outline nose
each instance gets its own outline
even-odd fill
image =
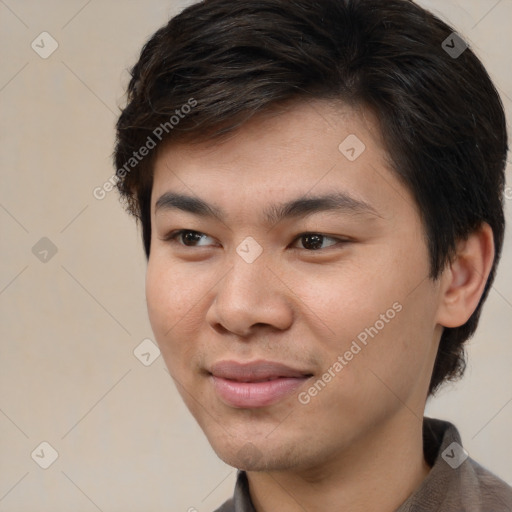
[[[215,297],[207,312],[206,319],[211,326],[218,331],[234,333],[241,337],[249,337],[257,329],[266,328],[276,330],[285,330],[291,326],[293,319],[292,296],[291,292],[283,282],[269,266],[267,261],[261,257],[249,264],[237,255],[231,269],[227,273],[223,279],[217,284]]]

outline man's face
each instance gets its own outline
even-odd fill
[[[228,464],[248,470],[304,469],[322,465],[376,436],[383,428],[404,428],[421,420],[440,332],[436,319],[440,287],[429,279],[429,261],[421,221],[412,196],[389,169],[376,122],[370,113],[319,101],[299,104],[273,118],[254,118],[227,141],[217,144],[172,144],[161,151],[156,161],[151,208],[152,237],[146,288],[149,317],[164,360],[184,400],[218,454]],[[338,193],[338,207],[327,209],[318,202],[307,201],[283,212],[279,207],[302,198],[307,200]],[[217,215],[195,209],[190,201],[178,202],[173,193],[207,202]],[[169,240],[179,229],[185,232]]]

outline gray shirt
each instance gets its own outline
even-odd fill
[[[418,489],[398,508],[396,512],[512,512],[512,488],[503,481],[469,457],[463,449],[459,432],[453,424],[445,421],[424,417],[423,429],[424,454],[427,463],[431,466],[431,470]],[[250,496],[246,471],[238,471],[234,496],[214,512],[255,512]]]

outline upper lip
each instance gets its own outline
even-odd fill
[[[312,375],[306,371],[296,369],[281,363],[265,360],[261,360],[245,363],[229,360],[225,360],[213,364],[209,372],[216,377],[242,382],[256,382],[275,379],[280,377],[297,378],[301,378]]]

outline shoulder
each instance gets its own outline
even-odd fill
[[[504,481],[474,460],[470,458],[469,461],[474,474],[481,504],[486,510],[493,511],[512,510],[512,487]]]
[[[430,472],[417,490],[404,503],[396,512],[411,512],[439,510],[455,512],[512,512],[512,488],[497,476],[470,457],[467,451],[463,448],[460,435],[456,427],[452,423],[442,420],[424,417],[424,449],[425,459],[431,467]]]

